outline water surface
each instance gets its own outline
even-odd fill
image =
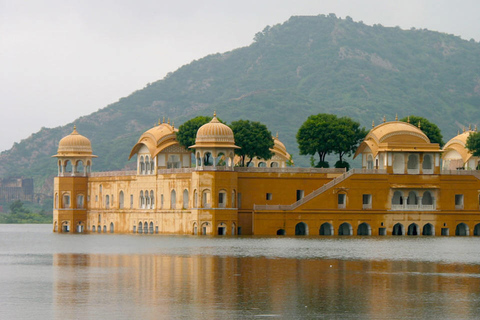
[[[88,235],[52,234],[50,225],[0,225],[0,314],[2,319],[117,319],[221,319],[263,318],[344,319],[478,319],[480,314],[480,238],[472,237],[223,237],[95,234]]]

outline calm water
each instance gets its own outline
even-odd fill
[[[49,225],[0,225],[0,319],[9,319],[260,319],[265,318],[302,319],[480,319],[480,237],[370,237],[366,238],[284,237],[212,237],[102,234],[85,235],[53,234]]]

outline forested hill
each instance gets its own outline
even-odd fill
[[[456,134],[461,125],[478,124],[480,117],[480,44],[474,41],[467,41],[455,36],[426,30],[388,28],[380,25],[368,26],[349,18],[339,19],[332,15],[293,17],[284,23],[267,28],[255,35],[252,45],[220,54],[213,54],[184,66],[160,80],[92,114],[80,118],[75,121],[79,132],[91,139],[94,153],[99,156],[94,162],[94,171],[124,169],[131,148],[142,132],[153,126],[157,119],[165,116],[174,121],[176,126],[197,115],[211,115],[215,109],[221,119],[228,122],[242,118],[266,123],[273,134],[278,133],[297,163],[308,165],[308,160],[299,156],[294,134],[309,115],[326,112],[349,116],[370,128],[373,119],[378,124],[385,114],[388,120],[412,114],[426,117],[441,128],[446,141]],[[73,123],[62,127],[41,130],[0,155],[0,176],[20,175],[35,177],[37,188],[42,187],[42,181],[46,181],[45,190],[56,172],[55,160],[51,159],[61,138],[72,131]]]

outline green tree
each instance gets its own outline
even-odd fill
[[[181,145],[187,148],[195,144],[196,135],[199,128],[203,125],[211,121],[212,117],[206,116],[198,116],[183,123],[178,129],[178,132],[176,133],[176,137],[180,145]]]
[[[438,143],[441,148],[444,144],[443,137],[441,131],[437,125],[431,122],[427,119],[423,117],[412,115],[400,119],[400,121],[407,122],[409,121],[412,124],[418,127],[420,124],[420,129],[425,133],[432,143]]]
[[[332,130],[333,124],[338,120],[336,115],[329,114],[310,115],[299,129],[296,136],[297,141],[301,155],[311,155],[313,156],[318,153],[319,157],[319,162],[317,167],[328,167],[328,162],[324,161],[326,156],[334,151],[335,145],[335,136]]]
[[[239,120],[231,123],[230,126],[234,134],[235,144],[242,149],[235,149],[235,153],[241,157],[240,166],[248,166],[255,157],[267,160],[271,158],[274,154],[269,150],[274,147],[274,142],[271,133],[265,125],[259,122],[252,122],[248,120]],[[245,162],[247,157],[249,159],[247,163]]]
[[[467,139],[466,144],[467,149],[474,155],[472,156],[480,156],[480,132],[472,132]]]
[[[331,129],[335,136],[335,143],[333,146],[333,152],[339,155],[339,160],[335,165],[336,168],[349,168],[348,162],[344,161],[342,157],[352,155],[356,150],[358,146],[365,137],[367,132],[364,128],[360,127],[360,124],[348,117],[343,117],[337,119],[331,123]]]

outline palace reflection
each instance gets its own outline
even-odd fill
[[[57,318],[81,316],[92,318],[183,318],[187,317],[204,318],[235,317],[261,315],[278,315],[285,318],[300,316],[330,317],[391,318],[402,318],[407,317],[474,318],[480,310],[480,266],[406,261],[360,261],[338,260],[274,259],[257,257],[152,255],[54,254],[54,309]]]

